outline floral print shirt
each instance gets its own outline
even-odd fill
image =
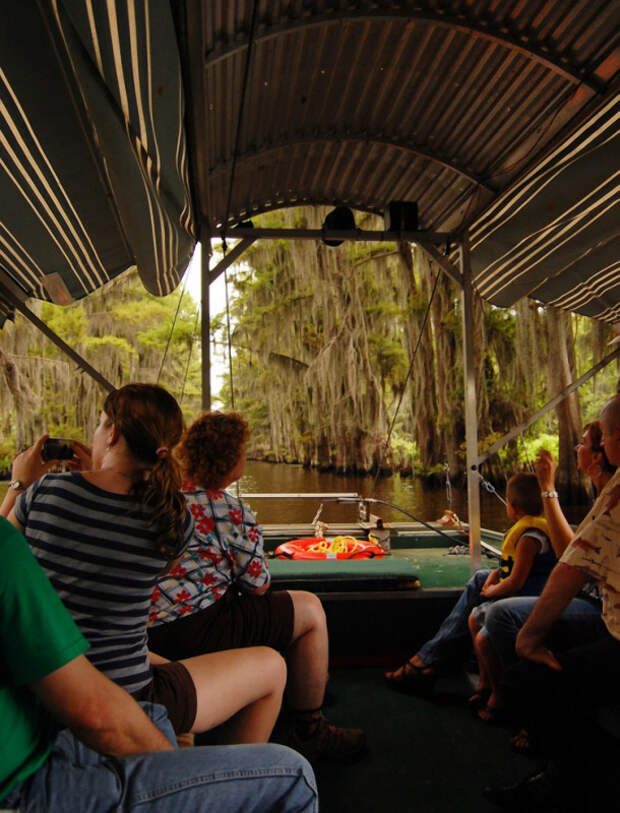
[[[262,532],[253,515],[243,503],[224,490],[206,491],[187,480],[182,488],[195,523],[195,530],[189,546],[176,567],[160,579],[153,592],[149,620],[151,626],[168,622],[211,606],[235,583],[252,591],[270,582],[270,575],[264,559]]]
[[[592,509],[578,528],[574,537],[561,558],[561,562],[578,568],[601,585],[603,606],[602,618],[610,634],[620,641],[620,468],[601,492]]]

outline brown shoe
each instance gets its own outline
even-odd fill
[[[305,739],[300,736],[292,725],[289,731],[288,744],[304,756],[311,762],[324,761],[354,762],[367,752],[366,734],[363,730],[339,727],[329,723],[323,714],[321,714],[316,729],[310,737]]]

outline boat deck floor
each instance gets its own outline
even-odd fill
[[[465,673],[440,679],[437,683],[433,702],[393,692],[385,685],[381,668],[331,670],[328,688],[335,701],[325,711],[331,723],[365,728],[370,752],[360,761],[352,765],[318,764],[316,770],[322,813],[375,813],[379,810],[394,813],[495,813],[498,809],[481,797],[481,787],[488,783],[516,781],[531,772],[536,765],[531,759],[511,752],[508,730],[479,722],[465,705],[472,686]]]

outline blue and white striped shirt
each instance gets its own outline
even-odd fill
[[[153,529],[143,517],[139,504],[133,496],[113,493],[100,489],[75,472],[60,474],[47,474],[31,486],[16,502],[15,515],[34,554],[82,633],[92,646],[86,655],[97,668],[133,695],[152,681],[147,651],[146,627],[152,590],[167,561],[156,548]],[[193,520],[188,510],[184,524],[184,548],[189,543],[193,529]]]

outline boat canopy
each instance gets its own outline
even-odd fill
[[[6,3],[0,35],[0,284],[21,300],[29,296],[65,304],[85,296],[134,264],[147,290],[160,296],[175,289],[193,253],[195,239],[189,186],[182,78],[169,3],[94,3],[71,0]]]
[[[254,215],[285,206],[336,204],[381,215],[391,201],[417,201],[420,230],[469,236],[473,283],[482,296],[499,306],[511,305],[523,295],[611,322],[620,319],[620,270],[618,266],[618,29],[620,6],[615,0],[480,0],[235,0],[24,0],[5,4],[0,43],[0,320],[13,311],[14,299],[32,297],[64,303],[81,298],[133,264],[137,266],[146,289],[159,296],[174,290],[198,240],[223,232]]]

